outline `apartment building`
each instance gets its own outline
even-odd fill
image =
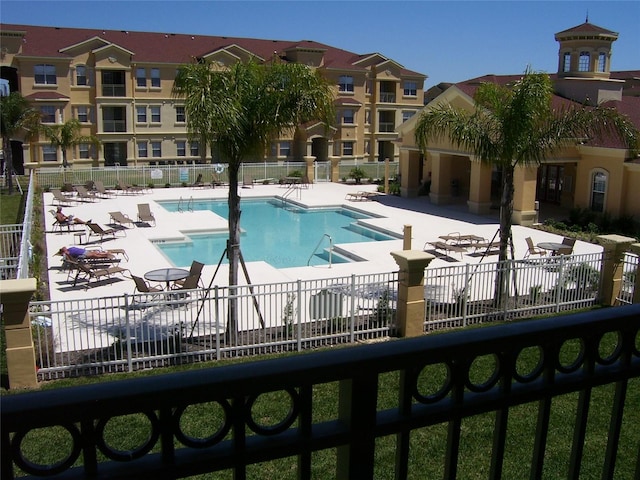
[[[293,41],[222,37],[156,32],[140,32],[0,24],[1,78],[8,80],[12,90],[19,90],[42,114],[42,122],[46,124],[62,123],[74,117],[82,123],[82,135],[93,135],[101,141],[98,149],[89,144],[80,145],[67,154],[70,164],[99,166],[218,162],[217,154],[187,137],[187,120],[183,103],[171,94],[176,71],[180,66],[197,59],[211,62],[215,69],[251,59],[260,62],[270,62],[275,56],[283,61],[301,63],[320,70],[335,86],[336,123],[328,134],[319,124],[307,124],[274,140],[260,161],[301,160],[312,156],[323,162],[334,156],[365,161],[399,160],[396,128],[422,108],[426,75],[405,69],[402,65],[378,53],[358,54],[309,40]],[[62,154],[42,138],[23,140],[21,150],[25,167],[53,166],[62,164]]]
[[[637,200],[640,189],[640,157],[634,156],[616,138],[583,140],[545,160],[538,166],[520,167],[516,169],[513,221],[518,224],[532,224],[538,219],[539,209],[558,207],[567,209],[579,207],[614,216],[640,216],[640,204]],[[626,116],[640,129],[640,70],[624,71],[612,71],[613,43],[618,39],[618,33],[587,22],[555,34],[555,39],[558,43],[558,71],[550,75],[555,91],[552,100],[553,108],[569,108],[584,105],[604,105],[616,109]],[[422,183],[430,182],[429,199],[434,204],[450,204],[465,201],[471,213],[486,214],[499,203],[501,171],[453,145],[446,139],[431,144],[426,152],[419,151],[414,134],[419,114],[398,128],[401,138],[400,172],[402,181],[401,194],[410,197],[418,195]],[[511,75],[486,75],[454,84],[432,99],[423,109],[429,109],[440,104],[447,104],[471,111],[475,108],[474,93],[482,83],[511,84],[521,78],[522,72]]]

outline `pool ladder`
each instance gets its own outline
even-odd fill
[[[331,268],[332,264],[332,258],[333,244],[332,237],[328,234],[323,234],[323,235],[310,256],[307,263],[307,266],[311,266],[310,265],[311,260],[322,243],[326,236],[329,240],[329,268]]]
[[[283,205],[285,203],[287,198],[293,194],[295,192],[297,192],[297,198],[301,198],[300,197],[301,190],[299,185],[297,184],[291,184],[282,196],[283,197],[281,197]]]
[[[190,211],[188,212],[193,212],[193,196],[192,198],[191,196],[186,205],[186,210]],[[183,212],[185,211],[185,207],[183,205],[183,199],[184,198],[180,197],[178,206],[178,210],[179,212]]]

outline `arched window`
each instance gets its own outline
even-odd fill
[[[565,52],[563,58],[563,66],[562,71],[565,72],[569,72],[571,69],[571,53],[569,52]]]
[[[600,52],[598,58],[598,66],[597,71],[600,72],[605,72],[606,60],[606,53],[602,52]]]
[[[592,174],[591,191],[591,210],[598,212],[604,212],[606,192],[607,186],[608,176],[606,172],[600,170],[595,172]]]
[[[589,71],[590,63],[590,53],[587,51],[581,51],[580,53],[578,70],[581,72],[585,72]]]

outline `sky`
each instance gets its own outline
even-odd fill
[[[0,0],[0,22],[17,24],[212,35],[284,40],[312,40],[359,54],[379,53],[413,71],[427,75],[426,89],[441,82],[457,82],[487,74],[520,74],[527,68],[552,73],[557,72],[558,46],[553,34],[581,24],[588,18],[590,23],[619,33],[619,38],[613,45],[612,70],[640,70],[640,4],[637,0],[617,1],[532,1],[520,0],[428,1],[327,0],[251,1],[108,0],[56,1]]]

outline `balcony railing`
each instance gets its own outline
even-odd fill
[[[409,478],[412,459],[429,457],[429,462],[440,464],[446,478],[456,478],[464,458],[463,445],[489,446],[486,478],[501,478],[511,436],[522,433],[507,420],[529,403],[538,411],[527,441],[529,453],[519,460],[521,478],[539,478],[556,467],[548,465],[550,453],[557,460],[558,452],[548,445],[555,415],[574,417],[564,423],[574,426],[566,452],[567,478],[579,478],[582,464],[597,462],[598,478],[639,478],[638,432],[632,425],[637,406],[631,400],[637,391],[640,374],[640,304],[578,314],[421,337],[237,365],[77,387],[1,397],[2,443],[1,476],[8,480],[24,473],[33,477],[64,475],[65,479],[96,478],[178,478],[224,470],[232,473],[234,478],[245,478],[252,465],[286,458],[299,479],[310,479],[316,466],[317,453],[335,451],[335,460],[327,475],[339,479],[375,479],[377,469],[394,472],[397,479]],[[110,422],[131,418],[146,422],[150,434],[137,445],[112,445],[106,437]],[[190,409],[205,406],[221,411],[220,423],[210,433],[199,429],[195,438],[184,422]],[[256,403],[276,393],[292,405],[283,419],[254,418]],[[434,454],[432,444],[416,442],[412,435],[434,425],[443,425],[442,454]],[[338,386],[335,413],[319,411],[316,389],[332,382]],[[482,414],[496,415],[487,428],[492,434],[479,436],[465,431],[463,421]],[[68,447],[61,453],[59,437],[38,446],[37,454],[27,438],[34,429],[57,431]],[[557,397],[576,392],[576,407],[569,411],[555,412]],[[395,377],[397,397],[379,399],[381,383]],[[492,358],[489,378],[475,378],[473,365]],[[425,389],[424,378],[439,368],[443,373],[439,388]],[[597,387],[610,385],[611,399],[604,407],[596,395]],[[602,442],[596,460],[587,454],[593,434]],[[377,456],[382,443],[391,442],[395,455]],[[602,418],[592,423],[590,407],[597,403]],[[569,343],[578,351],[572,356],[562,354]],[[32,462],[34,455],[51,463]]]
[[[380,92],[380,102],[383,103],[395,103],[396,99],[396,95],[395,93],[387,92]]]

